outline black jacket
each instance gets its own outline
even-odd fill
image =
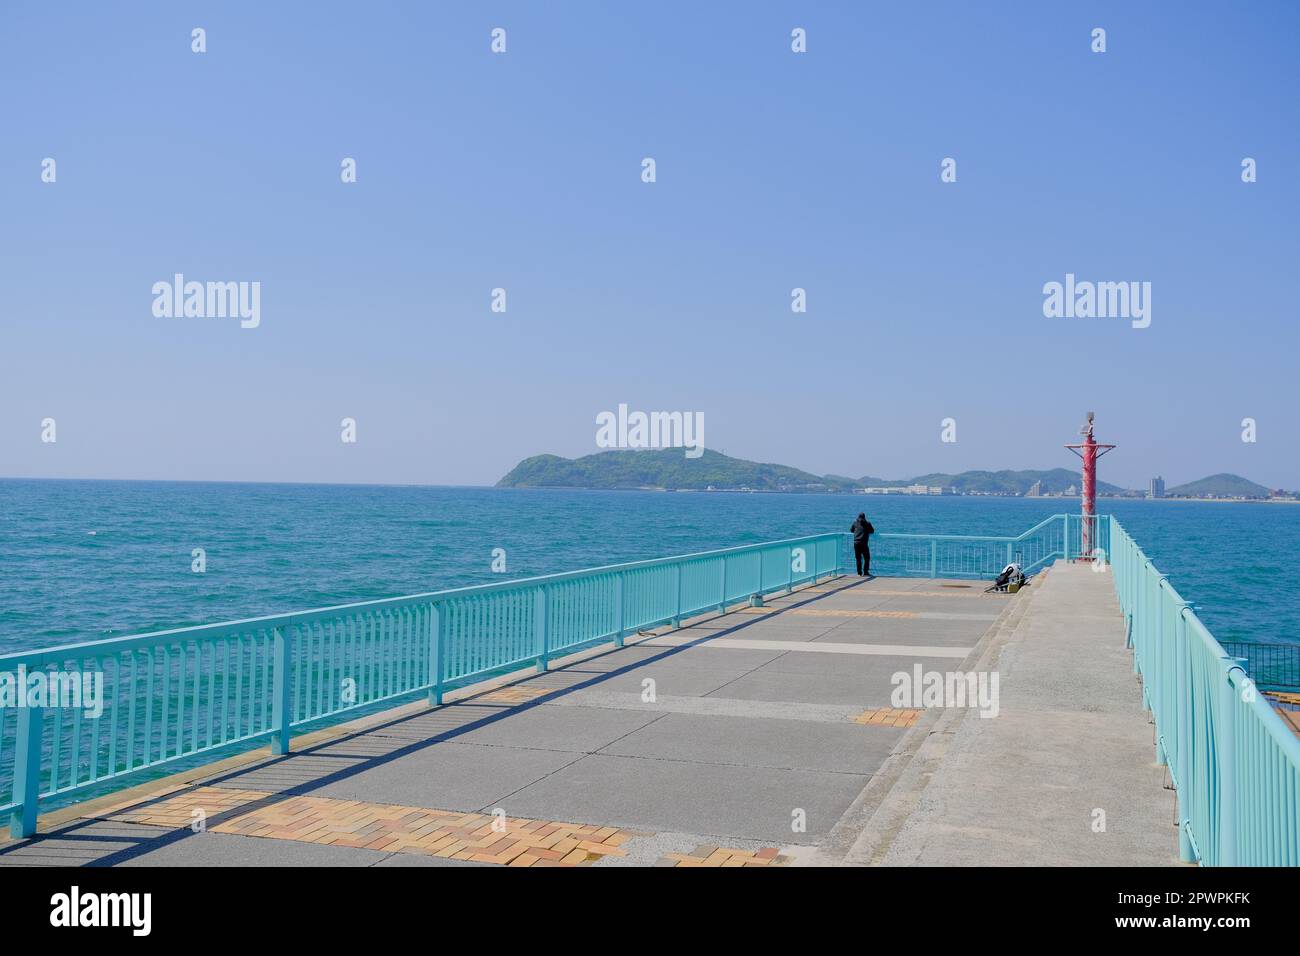
[[[860,519],[856,519],[849,530],[853,533],[853,537],[855,546],[865,546],[869,544],[869,537],[875,530],[869,521],[865,521]]]

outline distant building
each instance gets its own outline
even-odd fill
[[[1066,496],[1074,496],[1078,494],[1078,488],[1072,483],[1070,486],[1066,488],[1063,494]]]
[[[1162,476],[1156,476],[1150,479],[1149,485],[1148,498],[1164,498],[1166,485]]]
[[[1031,485],[1026,494],[1027,497],[1042,497],[1042,480],[1037,480]]]
[[[906,492],[913,495],[919,495],[942,494],[942,488],[938,487],[933,487],[922,484],[914,484],[906,487]]]
[[[863,487],[860,492],[867,494],[933,495],[956,494],[956,487],[930,486],[922,484],[914,484],[907,486]]]

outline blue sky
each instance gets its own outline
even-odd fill
[[[1296,373],[1300,174],[1300,8],[1288,3],[1228,3],[287,4],[215,3],[7,4],[0,13],[0,62],[8,92],[0,157],[0,476],[491,484],[524,455],[595,452],[595,415],[618,407],[704,412],[708,447],[821,472],[902,477],[937,469],[1076,466],[1067,450],[1086,409],[1096,410],[1099,437],[1121,444],[1101,465],[1101,478],[1134,487],[1231,470],[1272,486],[1300,487]],[[179,272],[199,281],[261,281],[261,325],[153,316],[151,286]],[[1070,272],[1085,280],[1152,282],[1152,323],[1044,317],[1042,286]],[[491,28],[507,29],[507,54],[489,52]],[[791,28],[807,29],[808,53],[790,52]],[[807,289],[808,313],[790,312],[791,288]],[[357,159],[358,183],[340,183],[342,158]],[[341,418],[357,419],[358,442],[339,441]],[[957,159],[958,182],[939,182],[942,158]],[[208,53],[191,53],[190,30],[206,28]],[[1242,157],[1258,161],[1258,183],[1241,183]],[[507,289],[508,312],[489,311],[492,288]],[[44,417],[56,418],[58,443],[39,441]],[[1258,442],[1241,442],[1242,418],[1258,420]],[[1090,52],[1090,31],[1106,28],[1107,52]],[[57,183],[40,182],[43,158],[57,160]],[[945,417],[957,419],[957,443],[939,441]],[[657,183],[640,181],[645,156],[657,160]]]

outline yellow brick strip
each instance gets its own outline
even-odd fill
[[[626,855],[621,847],[635,832],[616,828],[373,803],[304,796],[286,797],[238,814],[238,806],[274,798],[268,793],[202,787],[114,815],[113,820],[177,829],[190,826],[196,809],[209,816],[235,809],[236,815],[212,827],[212,832],[392,852],[409,853],[512,866],[575,866],[589,864],[605,857]]]
[[[497,703],[512,704],[528,702],[552,692],[553,688],[534,687],[528,686],[507,686],[475,698],[475,703]]]
[[[270,792],[199,786],[153,802],[139,803],[139,797],[115,807],[110,807],[92,814],[96,818],[175,829],[190,827],[195,818],[194,811],[201,811],[205,817],[211,817],[269,797]]]
[[[688,853],[670,853],[661,858],[660,865],[682,867],[752,867],[785,865],[788,861],[787,857],[780,856],[777,847],[765,847],[756,851],[751,851],[713,846],[701,846]]]
[[[860,714],[853,718],[853,722],[863,725],[886,726],[903,728],[915,725],[923,711],[919,709],[876,708]]]

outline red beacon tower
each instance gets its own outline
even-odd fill
[[[1100,444],[1096,442],[1093,433],[1094,412],[1087,413],[1087,423],[1079,430],[1085,441],[1080,444],[1067,444],[1065,447],[1075,452],[1082,460],[1082,513],[1080,558],[1094,559],[1096,483],[1096,463],[1098,458],[1116,446],[1112,444]]]

